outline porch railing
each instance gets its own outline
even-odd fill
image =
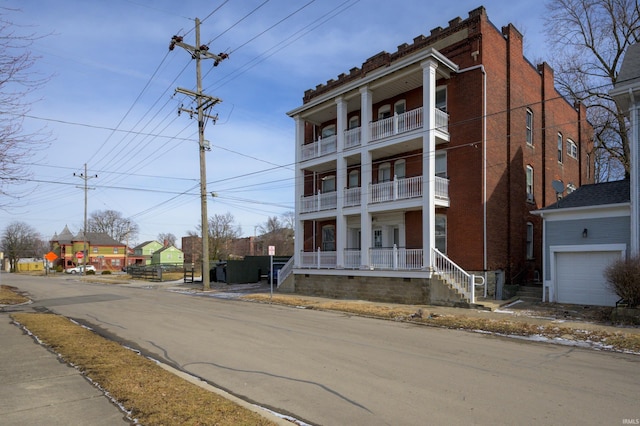
[[[281,283],[285,281],[288,276],[293,272],[294,260],[295,260],[293,256],[285,263],[285,264],[282,268],[278,270],[277,282],[277,286],[279,287]]]
[[[333,135],[319,140],[312,143],[303,145],[302,148],[301,159],[306,160],[319,157],[333,153],[335,153],[337,149],[337,135]]]
[[[302,198],[301,213],[306,213],[334,209],[337,207],[337,192],[333,191],[332,192],[322,193],[320,191],[315,195],[307,196]]]
[[[374,269],[409,270],[419,270],[423,268],[423,249],[414,249],[398,248],[395,244],[393,248],[369,248],[370,264]]]
[[[344,138],[345,149],[356,147],[361,145],[361,127],[351,129],[347,130],[346,129],[344,133],[345,139]]]
[[[336,251],[323,251],[319,248],[314,252],[301,252],[301,263],[300,267],[305,268],[328,269],[335,268],[337,264],[337,255]]]
[[[435,272],[439,276],[454,288],[471,303],[475,303],[475,285],[484,286],[485,282],[483,277],[470,274],[465,271],[437,249],[433,247],[432,252],[432,259],[431,264]]]
[[[360,206],[361,202],[361,187],[356,187],[354,188],[346,188],[344,191],[344,207]]]
[[[369,190],[370,196],[370,203],[378,203],[392,201],[402,199],[409,199],[423,196],[422,176],[410,177],[412,178],[397,179],[387,182],[375,184],[370,184]],[[449,200],[448,191],[449,181],[448,179],[437,176],[435,178],[435,198],[445,200]]]
[[[356,269],[360,268],[361,264],[361,251],[358,249],[344,249],[344,267],[348,269]]]

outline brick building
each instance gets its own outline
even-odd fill
[[[502,276],[506,284],[537,281],[541,270],[542,227],[540,218],[530,212],[557,201],[552,182],[560,179],[569,190],[593,181],[591,150],[591,128],[586,121],[584,107],[570,104],[555,90],[553,71],[546,63],[534,67],[523,55],[523,37],[511,23],[500,30],[490,22],[483,6],[470,12],[467,19],[453,18],[446,28],[434,28],[429,36],[417,36],[411,44],[402,43],[394,53],[381,52],[354,69],[305,92],[302,105],[288,113],[296,122],[296,237],[291,279],[282,289],[326,295],[387,299],[416,302],[456,301],[450,295],[436,296],[435,279],[455,288],[456,297],[469,302],[473,279],[464,272],[484,277],[489,283]]]

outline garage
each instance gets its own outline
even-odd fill
[[[614,306],[619,299],[617,295],[608,289],[603,270],[613,261],[620,258],[621,251],[582,251],[580,252],[555,252],[556,278],[556,301],[562,303],[609,306]]]

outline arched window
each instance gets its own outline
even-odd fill
[[[378,183],[380,183],[387,182],[391,180],[391,167],[390,163],[386,162],[386,163],[381,163],[378,169]]]
[[[328,137],[333,136],[336,134],[336,126],[333,124],[323,127],[322,130],[321,135],[323,139]]]
[[[401,179],[405,178],[406,174],[406,161],[403,159],[399,159],[394,162],[394,175],[396,179]]]
[[[406,110],[406,101],[404,99],[397,101],[394,105],[394,113],[400,115],[398,114],[403,114]]]
[[[527,201],[532,202],[533,202],[534,198],[534,174],[533,167],[527,164],[526,169],[526,195]]]
[[[322,251],[336,251],[335,238],[335,225],[324,225],[322,228]]]
[[[389,104],[387,104],[380,107],[379,106],[378,113],[378,119],[380,120],[391,117],[391,108]]]
[[[348,125],[348,129],[354,129],[360,127],[360,119],[358,115],[350,117]]]
[[[526,143],[529,145],[533,145],[533,113],[531,109],[527,108],[526,113]]]
[[[336,191],[336,182],[335,175],[327,175],[329,176],[324,176],[321,180],[321,192],[324,193],[332,192]]]
[[[359,179],[359,170],[353,170],[349,172],[348,181],[348,188],[356,188],[360,186]]]

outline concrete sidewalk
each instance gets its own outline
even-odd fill
[[[125,419],[125,414],[105,396],[101,390],[94,386],[77,370],[60,361],[57,356],[38,343],[12,322],[10,315],[3,312],[0,316],[0,381],[0,423],[5,426],[22,425],[58,425],[62,426],[77,425],[126,425],[132,423]]]

